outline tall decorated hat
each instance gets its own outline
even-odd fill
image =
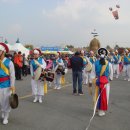
[[[8,46],[4,43],[0,43],[0,50],[5,52],[6,53],[10,52],[9,51],[9,50]]]
[[[103,48],[99,48],[98,51],[98,55],[100,55],[100,57],[104,57],[108,55],[108,53],[107,49]]]

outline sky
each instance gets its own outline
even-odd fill
[[[19,38],[21,43],[25,44],[29,43],[35,46],[56,46],[74,45],[75,47],[79,47],[88,46],[93,37],[91,33],[95,29],[98,34],[99,34],[98,38],[100,42],[102,47],[109,45],[113,47],[117,44],[123,47],[130,47],[130,0],[0,0],[0,37],[6,38],[10,44],[15,43],[17,38]],[[112,15],[112,12],[109,11],[109,6],[116,10],[116,4],[120,5],[120,9],[118,9],[119,19],[116,21]]]

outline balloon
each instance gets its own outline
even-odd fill
[[[114,17],[116,20],[119,19],[118,12],[117,10],[113,11],[112,12],[112,13]]]

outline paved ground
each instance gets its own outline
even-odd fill
[[[60,90],[54,90],[50,87],[47,95],[45,95],[44,100],[42,104],[37,103],[33,103],[33,97],[29,95],[31,94],[30,76],[26,77],[23,81],[18,81],[16,82],[17,92],[20,98],[20,102],[19,107],[18,109],[12,111],[10,115],[9,124],[5,126],[0,123],[0,130],[85,130],[88,123],[91,117],[93,112],[92,97],[88,94],[86,85],[83,87],[85,96],[73,96],[72,93],[71,74],[69,73],[66,77],[67,82],[64,87]],[[105,117],[100,117],[96,115],[89,129],[90,130],[130,130],[130,122],[129,124],[130,116],[130,82],[124,81],[120,78],[119,80],[115,79],[111,84],[111,89],[109,106],[109,110],[106,115]]]

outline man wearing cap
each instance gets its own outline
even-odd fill
[[[95,83],[95,87],[94,104],[98,106],[93,107],[96,108],[97,108],[99,116],[103,116],[105,115],[105,111],[109,110],[108,109],[109,94],[110,88],[110,83],[109,81],[113,80],[113,73],[112,64],[106,60],[106,57],[108,53],[106,49],[104,48],[100,48],[98,51],[99,56],[100,54],[100,59],[96,61],[94,66],[93,70],[95,73],[95,78],[96,76]]]
[[[126,80],[130,81],[130,55],[128,50],[126,49],[125,48],[125,53],[123,61],[124,61],[124,65],[123,69],[124,75],[124,80]]]
[[[9,51],[8,46],[6,44],[2,43],[0,43],[0,106],[2,113],[3,124],[5,125],[8,124],[9,113],[11,110],[11,108],[9,102],[9,98],[11,94],[11,89],[14,93],[15,89],[14,85],[15,83],[15,75],[14,66],[13,62],[9,59],[5,57],[5,53],[8,53]]]
[[[60,52],[57,52],[57,54],[55,54],[55,60],[53,60],[53,69],[55,73],[55,77],[54,82],[55,86],[54,89],[59,89],[57,90],[61,89],[60,80],[61,80],[62,72],[58,71],[58,67],[60,66],[64,67],[64,64],[62,58],[60,56]]]
[[[113,58],[113,70],[116,77],[117,79],[119,76],[120,70],[119,69],[119,65],[121,61],[121,57],[118,53],[118,51],[117,49],[114,53]]]
[[[34,103],[38,101],[40,102],[38,103],[42,103],[42,98],[44,94],[43,85],[43,83],[39,80],[35,80],[35,75],[36,77],[35,72],[38,68],[39,67],[40,67],[44,70],[46,67],[46,63],[43,58],[39,57],[41,53],[42,52],[38,49],[34,49],[33,51],[34,57],[35,58],[31,60],[30,65],[30,70],[32,78],[31,82],[32,86],[32,92],[34,96],[35,97],[33,101]]]

